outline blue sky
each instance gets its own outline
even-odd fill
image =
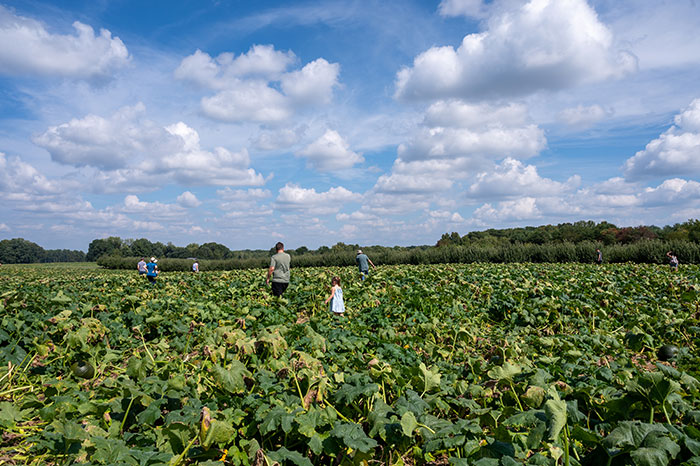
[[[280,239],[290,248],[348,243],[394,245],[432,244],[445,232],[604,219],[620,226],[647,224],[665,225],[700,217],[700,8],[693,0],[495,0],[254,2],[244,1],[0,1],[0,238],[24,237],[48,248],[86,249],[92,239],[110,236],[187,244],[215,241],[234,249],[267,248]]]

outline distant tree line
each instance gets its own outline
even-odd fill
[[[606,222],[583,221],[553,225],[504,229],[493,229],[471,232],[461,237],[457,232],[444,233],[436,245],[437,247],[468,245],[491,246],[506,246],[514,244],[531,244],[570,243],[576,244],[587,241],[599,242],[607,246],[617,244],[625,245],[644,240],[683,241],[700,242],[700,220],[689,220],[686,222],[664,227],[650,226],[643,226],[619,228],[613,224]]]
[[[478,262],[493,263],[551,262],[556,263],[593,263],[595,259],[595,248],[602,248],[605,263],[667,263],[666,251],[675,251],[682,264],[700,264],[700,243],[687,241],[664,241],[655,239],[636,243],[607,245],[597,242],[531,244],[519,243],[508,246],[466,245],[439,247],[391,248],[376,246],[362,248],[376,264],[387,265],[409,264],[468,263]],[[290,250],[293,267],[355,266],[355,249],[324,248],[324,252]],[[269,250],[255,257],[206,260],[199,259],[200,271],[262,268],[269,266]],[[97,260],[98,265],[113,269],[135,269],[138,257],[120,257],[104,255]],[[173,258],[162,258],[157,262],[161,271],[191,271],[192,260]]]
[[[682,263],[700,263],[700,220],[689,221],[665,227],[645,226],[619,228],[612,223],[585,221],[542,226],[506,229],[492,229],[460,235],[456,232],[443,234],[435,246],[392,247],[370,246],[361,248],[378,264],[411,264],[487,262],[595,262],[595,248],[602,248],[605,262],[665,263],[667,259],[665,253],[670,250],[675,251]],[[138,257],[158,256],[161,270],[189,270],[192,261],[174,259],[198,258],[201,270],[224,270],[266,267],[273,249],[232,251],[218,243],[191,244],[183,248],[171,244],[151,243],[147,239],[127,240],[113,237],[93,241],[88,251],[88,259],[99,257],[98,263],[104,267],[129,269],[134,267]],[[287,250],[293,257],[294,267],[317,266],[343,266],[354,265],[355,254],[359,246],[340,242],[330,247],[326,246],[311,250],[304,246]]]
[[[453,262],[593,262],[595,248],[603,249],[605,262],[637,262],[660,263],[665,261],[665,252],[670,249],[676,251],[682,263],[700,263],[700,220],[689,221],[664,227],[644,226],[618,228],[612,223],[587,221],[530,227],[476,231],[462,236],[455,232],[443,234],[435,246],[388,247],[380,246],[362,246],[363,250],[376,262],[386,264],[415,264]],[[63,250],[45,250],[36,244],[22,239],[0,240],[0,262],[7,263],[77,261],[95,261],[108,268],[132,268],[139,258],[158,257],[162,269],[189,270],[193,258],[199,259],[202,270],[266,267],[273,249],[231,250],[224,245],[212,242],[202,244],[192,243],[184,247],[141,239],[123,239],[116,236],[94,240],[89,244],[88,252]],[[304,246],[286,249],[293,255],[295,266],[354,265],[354,257],[359,245],[340,242],[332,246],[322,246],[314,251]]]
[[[82,251],[77,250],[59,249],[46,250],[37,244],[21,238],[14,238],[16,239],[0,240],[0,263],[6,264],[25,263],[42,263],[65,262],[81,262],[86,261],[86,254]]]
[[[105,257],[116,258],[144,258],[157,257],[160,265],[162,259],[191,259],[205,260],[230,261],[238,261],[244,263],[259,263],[259,261],[269,261],[270,254],[274,254],[274,247],[269,249],[245,250],[230,250],[224,245],[212,242],[200,245],[193,243],[183,247],[176,246],[171,243],[165,244],[159,242],[153,243],[144,238],[135,240],[115,237],[94,240],[90,243],[86,257],[88,261],[95,261]],[[354,254],[361,247],[356,244],[347,244],[340,242],[330,247],[322,246],[315,250],[302,246],[295,248],[286,248],[286,251],[296,256],[315,257],[351,256],[354,264]],[[370,246],[367,250],[381,255],[386,251],[408,251],[416,249],[427,249],[431,246],[403,247]]]

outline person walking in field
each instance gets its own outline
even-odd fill
[[[199,265],[197,260],[196,259],[192,266],[192,271],[195,273],[199,272]]]
[[[666,254],[669,259],[669,264],[671,269],[673,270],[677,270],[679,265],[679,262],[677,257],[676,254],[669,250]]]
[[[291,258],[289,254],[284,251],[284,245],[282,242],[278,242],[275,247],[276,253],[271,257],[271,261],[266,280],[266,284],[270,284],[270,279],[272,276],[272,294],[275,296],[281,297],[289,285],[290,277],[290,266]]]
[[[140,276],[143,275],[145,275],[147,273],[147,269],[146,267],[147,263],[145,262],[145,258],[141,258],[137,265],[137,270]]]
[[[596,263],[599,265],[601,265],[603,261],[602,254],[603,253],[599,250],[601,249],[596,249]]]
[[[369,265],[376,269],[375,265],[372,262],[367,255],[363,253],[361,249],[357,251],[356,262],[358,266],[361,275],[361,279],[364,281],[366,277],[369,273]]]
[[[146,265],[147,272],[146,275],[148,279],[151,284],[155,284],[156,278],[158,276],[159,272],[157,264],[157,260],[153,256]]]
[[[331,281],[331,292],[329,297],[325,300],[325,304],[331,303],[329,308],[331,312],[337,315],[344,315],[345,309],[343,298],[343,293],[342,289],[340,285],[340,279],[338,276],[334,276]]]

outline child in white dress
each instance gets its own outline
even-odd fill
[[[328,304],[330,301],[330,311],[334,313],[334,314],[343,315],[345,310],[343,298],[343,292],[340,286],[340,278],[336,276],[332,278],[331,284],[332,286],[330,296],[325,300],[325,304]]]

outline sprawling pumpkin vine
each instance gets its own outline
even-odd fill
[[[155,465],[371,464],[538,465],[700,465],[700,267],[684,266],[677,273],[656,265],[616,264],[597,267],[577,264],[469,264],[381,267],[366,281],[359,280],[354,268],[294,269],[293,282],[283,298],[273,298],[264,284],[263,270],[162,274],[154,286],[129,272],[85,268],[3,267],[0,274],[0,464]],[[340,275],[348,311],[343,317],[330,314],[323,304],[332,275]]]

